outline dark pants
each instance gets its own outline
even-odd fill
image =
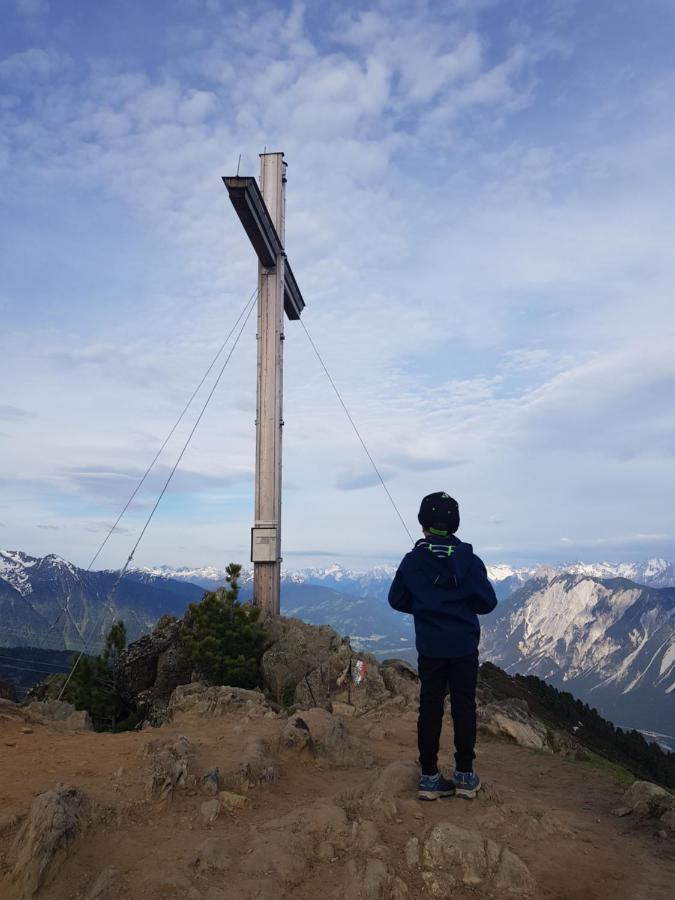
[[[418,669],[421,683],[418,725],[418,743],[422,773],[430,775],[436,773],[445,697],[449,691],[454,732],[456,770],[463,772],[472,771],[476,736],[476,708],[475,701],[478,667],[478,651],[467,656],[445,659],[419,656]]]

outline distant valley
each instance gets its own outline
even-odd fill
[[[501,602],[495,612],[483,620],[482,655],[513,673],[535,674],[578,696],[619,725],[673,735],[675,719],[675,565],[662,559],[635,564],[572,564],[562,567],[514,568],[507,565],[489,566],[489,573]],[[123,618],[131,640],[150,630],[161,614],[181,615],[189,603],[199,600],[205,591],[224,583],[224,568],[161,568],[131,570],[111,597],[117,572],[86,572],[57,557],[34,558],[18,551],[0,551],[0,655],[3,647],[34,647],[58,650],[83,648],[96,653],[112,620]],[[363,574],[335,565],[329,567],[285,571],[282,580],[282,613],[315,624],[328,624],[350,638],[354,649],[373,653],[380,658],[397,657],[416,662],[412,618],[392,611],[386,599],[395,568],[383,565]],[[251,599],[252,574],[244,569],[241,581],[241,600]],[[9,677],[0,657],[0,677]]]

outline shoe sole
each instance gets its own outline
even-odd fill
[[[479,790],[480,790],[482,785],[479,784],[477,788],[473,789],[469,789],[457,788],[455,792],[456,796],[465,799],[475,799]]]
[[[440,798],[454,796],[456,791],[418,791],[417,797],[419,800],[430,801],[434,801]]]

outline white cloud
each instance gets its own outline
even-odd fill
[[[46,0],[16,0],[16,8],[19,15],[26,17],[34,17],[47,15],[50,9],[50,3]]]
[[[288,162],[287,247],[307,303],[306,321],[391,489],[413,525],[419,496],[444,484],[466,504],[466,531],[514,553],[530,545],[560,549],[561,532],[590,545],[620,511],[612,492],[618,482],[638,500],[641,533],[667,534],[655,500],[675,443],[667,412],[673,374],[668,348],[672,332],[673,133],[669,94],[637,83],[628,99],[634,123],[628,135],[610,131],[616,110],[580,96],[571,121],[552,121],[551,110],[561,88],[542,65],[552,57],[564,72],[568,42],[519,27],[488,35],[472,2],[433,12],[421,2],[402,14],[396,4],[357,13],[326,13],[321,26],[299,6],[262,17],[242,6],[233,10],[211,3],[184,41],[184,27],[169,24],[165,35],[172,52],[156,67],[63,52],[58,44],[19,50],[0,63],[11,100],[0,105],[8,197],[13,204],[6,230],[10,249],[0,301],[9,382],[5,405],[34,412],[35,418],[7,417],[5,471],[26,489],[12,495],[18,535],[34,541],[31,522],[77,521],[59,533],[79,559],[80,531],[114,512],[123,492],[89,473],[95,465],[114,473],[143,471],[255,282],[255,260],[218,179],[241,162],[242,173],[255,173],[262,147],[285,149]],[[406,539],[298,326],[286,328],[286,409],[287,547],[360,553],[373,540],[373,556]],[[173,506],[148,537],[148,561],[180,561],[185,538],[171,535],[177,516],[190,516],[189,541],[204,560],[220,546],[245,547],[249,523],[253,428],[254,345],[251,325],[187,457],[183,495],[200,495],[190,508]],[[308,509],[331,509],[328,519],[306,540]],[[574,527],[583,489],[592,509],[586,533]],[[206,497],[216,483],[213,506],[231,496],[236,509],[207,509]],[[20,304],[35,307],[25,319]]]

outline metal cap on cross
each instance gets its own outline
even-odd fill
[[[256,425],[255,516],[251,537],[251,560],[254,566],[254,602],[268,614],[279,615],[280,607],[283,393],[283,311],[292,320],[298,320],[305,304],[284,250],[286,165],[281,152],[261,154],[260,188],[254,177],[223,177],[231,201],[258,257],[257,388]]]

